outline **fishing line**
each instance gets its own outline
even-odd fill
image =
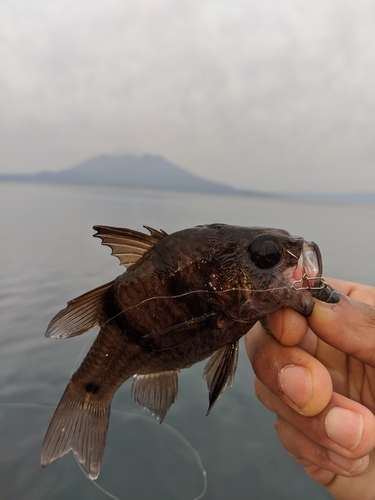
[[[204,467],[200,456],[198,452],[184,436],[172,426],[168,424],[164,423],[163,427],[167,429],[180,440],[193,455],[198,466],[201,472],[203,481],[203,488],[201,493],[196,497],[192,500],[202,500],[207,490],[208,485],[207,472]],[[80,469],[86,478],[96,487],[110,498],[114,500],[121,500],[113,494],[108,491],[99,484],[88,476],[85,471],[82,464],[79,462],[78,457],[74,453],[74,457]],[[119,410],[113,409],[112,412],[117,412],[123,415],[129,415],[134,416],[134,414],[127,412]],[[141,415],[136,415],[139,417],[149,419],[149,417]]]
[[[245,292],[250,295],[256,293],[267,293],[280,290],[292,289],[297,290],[304,290],[307,288],[296,288],[296,282],[289,286],[285,286],[263,289],[237,288],[234,287],[223,290],[207,290],[201,289],[189,291],[180,294],[172,295],[162,295],[149,297],[133,305],[126,307],[121,311],[107,320],[105,324],[124,313],[152,301],[158,300],[178,299],[186,297],[190,295],[203,294],[218,295],[233,292]],[[202,474],[203,482],[203,489],[200,495],[194,498],[194,500],[201,500],[204,496],[208,486],[207,473],[203,466],[199,453],[197,451],[182,434],[166,423],[165,426],[173,434],[191,451]],[[82,465],[74,453],[75,459],[80,469],[87,479],[92,483],[104,494],[113,500],[121,500],[108,491],[95,481],[88,477]],[[94,331],[88,339],[77,358],[72,371],[73,374],[80,358],[95,334]],[[39,405],[35,404],[35,406],[48,407],[45,405]],[[308,282],[308,289],[310,289],[310,282]],[[249,297],[246,301],[247,303],[250,299]]]
[[[96,332],[92,332],[82,349],[77,358],[71,372],[70,378],[76,370],[77,366],[81,356],[82,356],[90,342],[91,342]],[[93,328],[97,328],[99,327],[95,327]]]
[[[109,318],[105,322],[100,325],[103,326],[107,324],[111,321],[125,313],[142,305],[148,302],[155,301],[153,300],[179,299],[190,295],[202,293],[214,295],[223,294],[234,292],[263,293],[280,290],[285,290],[293,287],[292,285],[290,286],[286,286],[263,289],[258,289],[254,290],[247,288],[229,288],[225,290],[194,290],[174,295],[156,295],[152,297],[149,297],[131,306],[126,307]],[[188,337],[184,343],[161,349],[158,349],[159,351],[173,349],[189,343],[190,339]],[[160,331],[160,334],[167,333],[167,331],[173,331],[176,327],[176,324],[171,326]],[[150,335],[154,335],[159,332],[151,332],[143,337],[147,339]],[[190,318],[187,323],[193,323],[196,318]],[[244,302],[243,307],[250,301],[250,297]],[[205,315],[207,317],[216,314],[212,312]],[[87,345],[87,342],[80,354],[81,355]],[[78,356],[75,366],[76,366],[79,358]],[[177,326],[181,326],[184,324],[182,323]]]
[[[10,402],[4,403],[6,402],[0,402],[0,405],[9,406],[27,406],[34,407],[50,408],[54,408],[54,406],[52,405],[48,405],[36,403],[24,403],[14,402]]]
[[[124,313],[128,311],[136,308],[148,302],[155,300],[161,299],[161,300],[182,298],[190,295],[202,293],[215,295],[218,294],[225,294],[231,292],[242,291],[252,293],[266,293],[272,291],[284,290],[286,289],[293,288],[292,284],[291,286],[276,287],[269,289],[260,289],[238,288],[232,288],[224,290],[195,290],[186,292],[179,294],[173,295],[157,296],[149,297],[131,306],[126,307],[121,311],[107,320],[103,325],[107,324],[109,322]]]
[[[92,484],[110,498],[112,498],[114,500],[120,500],[120,499],[108,491],[106,490],[94,480],[92,479],[86,474],[84,469],[82,465],[79,461],[75,453],[74,452],[74,457],[80,469],[84,475],[89,481]]]
[[[163,427],[176,436],[193,455],[200,471],[202,475],[203,483],[203,489],[199,496],[196,497],[192,500],[202,500],[207,490],[208,485],[207,472],[204,467],[200,456],[198,452],[184,436],[172,426],[164,422]],[[92,484],[106,495],[113,500],[121,500],[117,497],[108,491],[94,480],[90,479],[86,473],[82,465],[79,461],[75,453],[72,453],[80,469],[85,477]],[[27,407],[32,407],[45,408],[49,409],[54,408],[54,405],[49,405],[36,403],[4,402],[0,402],[0,406]],[[134,414],[120,410],[113,409],[112,412],[117,412],[123,415],[129,415],[134,416]],[[136,417],[144,418],[150,421],[150,417],[142,415],[136,415]]]
[[[203,480],[203,489],[200,495],[192,500],[199,500],[203,498],[207,490],[208,484],[207,472],[204,467],[200,456],[198,452],[184,436],[178,431],[173,427],[168,424],[164,425],[185,444],[190,450],[192,452],[201,471]]]
[[[161,299],[170,299],[181,298],[190,295],[201,293],[216,295],[217,294],[225,294],[230,292],[241,291],[252,293],[263,293],[272,291],[281,290],[292,288],[292,284],[291,286],[286,286],[267,289],[259,289],[239,288],[235,288],[235,287],[223,290],[206,290],[200,289],[186,292],[179,294],[173,295],[159,296],[155,296],[147,298],[136,304],[128,307],[123,311],[125,312],[128,310],[135,308],[143,304],[152,300]]]

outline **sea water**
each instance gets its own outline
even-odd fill
[[[94,337],[91,333],[65,340],[44,339],[44,333],[50,320],[71,299],[114,278],[124,270],[110,254],[110,250],[92,237],[94,224],[142,229],[143,224],[170,232],[200,224],[219,222],[238,225],[278,227],[318,243],[323,256],[325,276],[332,276],[375,285],[375,205],[320,204],[271,198],[230,196],[148,191],[130,191],[126,189],[2,183],[0,187],[0,490],[1,500],[65,500],[103,500],[109,497],[85,477],[71,453],[44,469],[40,468],[40,447],[50,419],[73,370],[78,366]],[[207,500],[286,499],[330,499],[325,490],[307,477],[302,468],[290,458],[279,442],[273,424],[275,417],[260,404],[253,392],[253,373],[242,345],[234,387],[228,388],[209,416],[205,416],[208,405],[207,387],[202,378],[204,363],[200,363],[180,374],[178,402],[171,407],[164,424],[160,425],[130,399],[131,381],[127,381],[115,395],[102,471],[97,483],[112,495],[122,500],[184,500],[198,498],[204,489],[203,466],[207,474],[207,489],[203,498]]]

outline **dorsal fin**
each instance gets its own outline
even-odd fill
[[[44,336],[50,338],[68,338],[82,334],[94,327],[99,325],[98,320],[101,309],[102,297],[114,281],[108,283],[92,290],[68,302],[67,307],[59,312],[51,321]]]
[[[140,232],[124,228],[120,228],[105,226],[95,226],[92,228],[98,232],[93,237],[98,237],[102,240],[102,244],[110,247],[112,251],[111,254],[118,258],[120,260],[120,264],[128,268],[138,260],[151,248],[155,245],[158,240],[163,238],[168,235],[163,231],[158,231],[147,226],[143,226],[150,231],[150,235],[145,234]]]

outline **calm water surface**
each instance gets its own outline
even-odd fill
[[[144,224],[170,232],[198,224],[220,222],[241,225],[257,225],[279,227],[318,243],[322,252],[326,275],[375,284],[375,263],[373,256],[375,245],[375,206],[347,206],[258,199],[99,188],[11,184],[0,184],[0,319],[1,331],[0,368],[0,494],[1,500],[82,499],[104,500],[109,497],[97,488],[82,474],[71,453],[43,470],[39,464],[40,446],[49,421],[72,372],[80,362],[94,336],[89,333],[67,340],[44,339],[44,333],[51,318],[71,299],[114,278],[123,271],[108,249],[92,238],[94,224],[113,225],[141,230]],[[202,379],[203,363],[181,373],[178,402],[170,409],[164,425],[160,425],[130,399],[130,380],[117,392],[114,400],[104,462],[98,484],[121,500],[149,499],[158,500],[192,500],[201,494],[203,486],[202,470],[191,447],[175,433],[174,428],[197,450],[208,475],[208,485],[204,500],[287,499],[326,499],[331,497],[306,476],[303,471],[287,454],[279,443],[273,427],[274,416],[260,405],[253,393],[253,373],[242,347],[234,388],[228,389],[209,417],[205,417],[208,401],[207,389]]]

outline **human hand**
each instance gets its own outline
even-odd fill
[[[341,293],[338,304],[327,304],[317,300],[312,315],[307,319],[291,309],[284,308],[268,316],[266,322],[267,330],[260,324],[255,325],[245,337],[247,352],[256,375],[255,388],[257,396],[266,407],[277,414],[276,428],[282,443],[291,456],[304,467],[308,475],[324,486],[336,500],[375,499],[375,288],[369,286],[329,279],[328,283]]]

